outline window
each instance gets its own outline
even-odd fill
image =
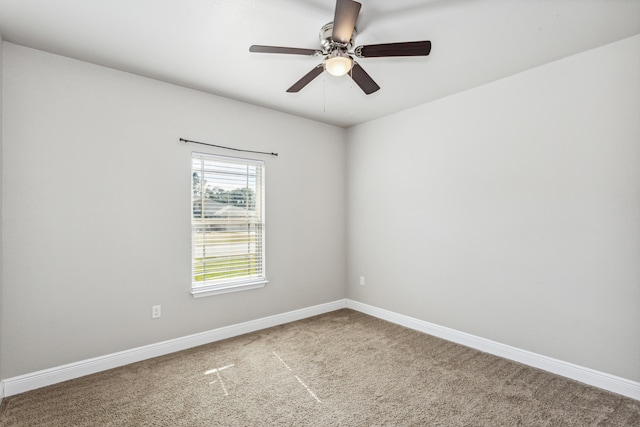
[[[262,287],[266,284],[264,256],[264,163],[259,161],[198,153],[193,152],[192,160],[192,294],[197,297]]]

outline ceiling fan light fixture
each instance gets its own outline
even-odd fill
[[[356,24],[362,4],[353,0],[336,0],[334,20],[321,28],[319,35],[321,49],[298,48],[277,46],[257,45],[250,46],[249,52],[320,56],[325,57],[324,61],[318,64],[289,88],[287,93],[297,93],[326,70],[329,74],[340,77],[348,74],[367,96],[375,92],[381,88],[353,58],[368,58],[408,56],[428,56],[431,50],[431,42],[427,40],[376,44],[357,46],[354,50],[354,40],[357,34]]]
[[[344,53],[337,50],[329,55],[324,64],[325,70],[330,74],[338,77],[343,76],[349,72],[353,66],[353,61],[351,57]]]

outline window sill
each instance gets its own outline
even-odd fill
[[[269,282],[266,280],[259,281],[213,286],[204,286],[196,288],[192,288],[191,293],[194,298],[198,298],[234,292],[263,288]]]

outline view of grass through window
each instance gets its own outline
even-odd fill
[[[252,161],[194,153],[192,160],[192,278],[194,287],[206,285],[223,285],[239,281],[263,278],[263,212],[262,165]]]

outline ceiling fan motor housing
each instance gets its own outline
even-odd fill
[[[341,48],[344,52],[352,49],[354,45],[354,41],[357,35],[357,30],[358,29],[354,28],[351,38],[346,45],[336,42],[332,39],[333,27],[333,21],[323,26],[320,31],[319,36],[320,41],[321,45],[325,52],[330,53],[337,48]]]

